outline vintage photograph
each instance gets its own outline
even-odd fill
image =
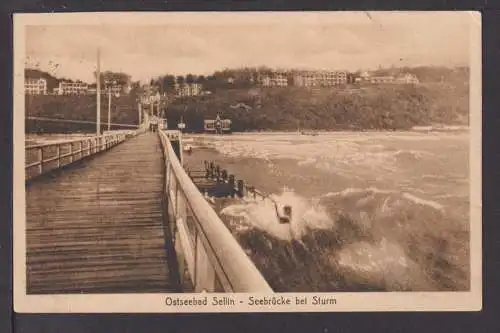
[[[480,310],[481,304],[481,82],[480,15],[472,12],[265,12],[259,13],[127,13],[15,14],[14,130],[15,134],[15,218],[14,223],[15,307],[31,312],[99,309],[141,312],[141,308],[157,311],[275,311],[378,310],[404,303],[403,309]]]

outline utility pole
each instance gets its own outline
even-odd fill
[[[140,99],[139,98],[138,105],[138,125],[140,128],[141,124],[142,116],[142,111],[141,109],[142,107]]]
[[[96,84],[97,106],[97,115],[96,124],[97,124],[96,128],[97,136],[101,137],[100,136],[100,127],[101,109],[100,111],[101,104],[100,106],[101,100],[101,94],[100,73],[100,50],[98,47],[97,54],[97,61],[96,80],[97,80]]]
[[[111,93],[111,89],[109,86],[108,91],[109,89],[108,96],[108,123],[107,130],[110,131],[110,127],[111,113],[111,97],[112,99]]]

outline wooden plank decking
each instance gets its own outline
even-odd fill
[[[26,232],[27,256],[27,294],[62,293],[101,293],[166,292],[175,290],[175,267],[171,267],[174,263],[169,260],[169,246],[165,246],[165,239],[162,219],[163,207],[162,199],[164,167],[159,139],[156,133],[146,133],[133,138],[94,158],[63,172],[55,178],[46,178],[27,186],[27,228]]]

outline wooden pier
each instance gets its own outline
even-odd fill
[[[49,176],[30,185],[26,188],[27,208],[26,235],[27,255],[27,294],[62,293],[121,293],[144,292],[169,292],[177,290],[178,273],[175,261],[171,261],[169,235],[165,235],[163,220],[164,166],[159,139],[157,133],[146,133],[133,138],[113,148],[108,152],[61,172],[56,180]]]

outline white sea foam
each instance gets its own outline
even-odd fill
[[[403,197],[408,200],[420,205],[425,205],[433,208],[437,210],[444,211],[444,206],[434,201],[430,200],[423,199],[409,193],[403,193]]]
[[[412,149],[395,149],[385,144],[387,140],[418,141],[435,140],[434,136],[425,136],[408,133],[337,133],[333,134],[322,134],[316,137],[304,137],[299,135],[287,134],[243,134],[232,137],[203,137],[203,142],[226,156],[237,158],[254,158],[266,160],[281,159],[295,159],[298,166],[310,166],[325,171],[347,176],[376,174],[380,177],[386,177],[400,169],[400,163],[411,163],[434,158],[433,153]]]
[[[363,280],[367,279],[379,287],[394,290],[417,289],[426,283],[426,282],[416,265],[405,253],[401,246],[384,238],[380,242],[374,244],[366,242],[359,242],[351,244],[343,248],[337,256],[339,265],[344,268],[355,272],[363,276]]]
[[[370,192],[384,194],[389,194],[394,193],[394,191],[386,190],[382,190],[375,187],[370,187],[368,188],[347,188],[341,191],[335,192],[329,192],[323,195],[325,197],[343,197],[355,194]]]
[[[274,202],[268,199],[260,200],[248,200],[244,203],[240,204],[231,205],[225,208],[221,211],[221,215],[237,217],[243,218],[245,224],[252,226],[266,232],[275,237],[284,240],[299,239],[306,233],[308,229],[326,229],[331,228],[333,222],[323,208],[318,204],[317,200],[307,200],[290,190],[285,189],[280,195],[270,195],[272,199],[281,205],[290,205],[292,208],[292,217],[289,224],[280,224],[276,212],[276,208]]]
[[[348,188],[341,191],[335,192],[329,192],[323,195],[324,198],[333,197],[348,197],[354,195],[365,193],[379,194],[392,195],[398,196],[399,191],[389,190],[383,190],[373,187],[368,188]],[[408,192],[404,192],[399,196],[411,202],[420,205],[424,205],[440,211],[444,211],[445,207],[441,204],[435,201],[421,198]],[[390,197],[388,196],[385,200],[383,205],[381,209],[383,211],[387,211]],[[358,205],[363,204],[363,200],[368,200],[373,197],[366,197],[359,200]]]

